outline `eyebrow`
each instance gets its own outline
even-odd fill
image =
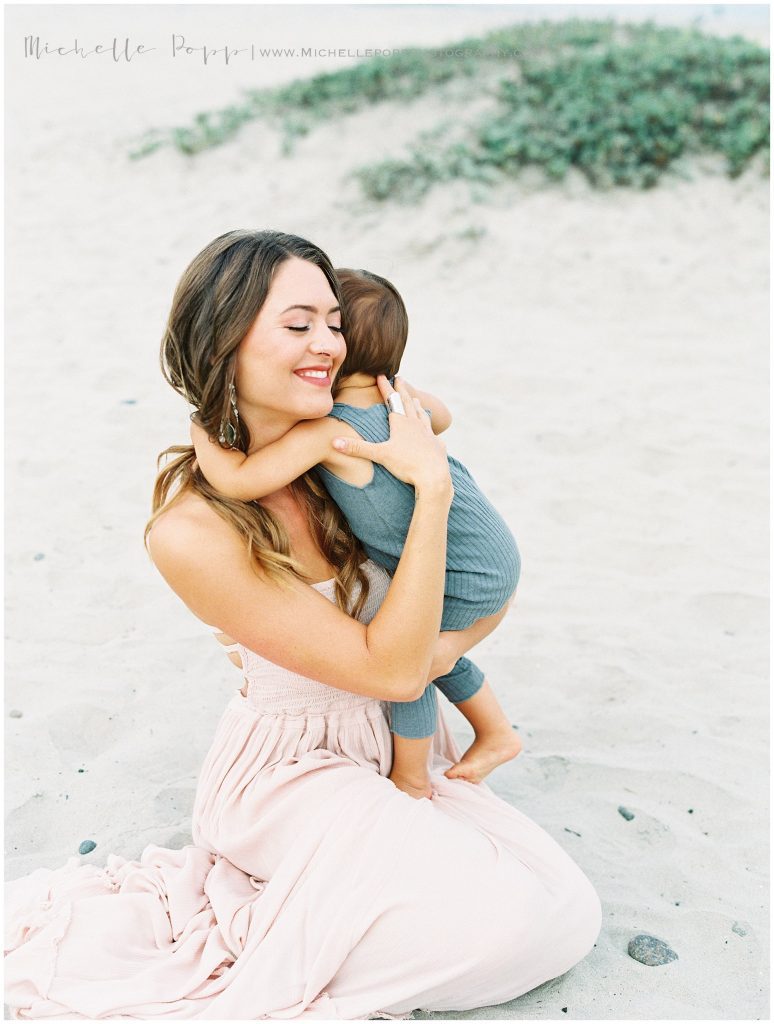
[[[318,308],[310,305],[295,304],[282,311],[281,315],[293,309],[298,309],[316,313],[318,312]],[[340,306],[336,305],[328,310],[329,313],[340,311]]]

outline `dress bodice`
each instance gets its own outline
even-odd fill
[[[246,703],[268,714],[289,714],[294,715],[321,714],[335,710],[343,710],[374,702],[374,698],[341,690],[291,671],[276,664],[240,644],[235,644],[228,647],[240,655],[242,663],[242,672],[247,684]],[[369,594],[358,619],[367,624],[375,615],[387,591],[391,578],[385,569],[369,560],[361,565],[369,581]],[[334,580],[330,580],[311,585],[331,601],[335,601]],[[351,607],[360,592],[356,583],[351,599]]]

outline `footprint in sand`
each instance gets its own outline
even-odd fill
[[[530,778],[542,792],[563,788],[570,770],[570,760],[559,755],[537,756],[532,755],[524,764]]]
[[[50,738],[57,749],[61,752],[76,752],[84,759],[92,758],[113,747],[126,727],[124,723],[120,723],[115,713],[89,704],[77,703],[67,706],[48,716],[47,727]]]
[[[167,787],[157,792],[153,800],[154,815],[157,821],[164,823],[170,823],[180,820],[190,818],[193,808],[195,796],[195,787]]]
[[[169,838],[164,840],[161,845],[169,849],[180,850],[189,845],[193,845],[193,841],[191,832],[185,832],[181,831],[175,833]]]
[[[629,827],[634,826],[634,831],[638,845],[657,848],[661,851],[670,851],[676,848],[677,840],[669,825],[663,821],[633,807],[634,817]]]

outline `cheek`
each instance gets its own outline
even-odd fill
[[[250,345],[239,351],[238,368],[245,377],[256,380],[267,379],[282,373],[292,366],[295,355],[291,346],[273,340]]]

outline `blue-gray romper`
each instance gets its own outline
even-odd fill
[[[454,491],[448,519],[445,589],[441,630],[464,630],[477,620],[500,611],[516,589],[522,564],[516,542],[503,518],[487,500],[464,465],[448,455]],[[319,465],[315,468],[331,497],[339,507],[370,558],[393,574],[399,562],[414,510],[415,489],[390,474],[383,466],[373,463],[373,479],[364,487],[353,486]],[[403,737],[417,738],[432,735],[436,727],[437,701],[434,686],[430,684],[418,701],[390,703],[390,729]],[[389,413],[383,402],[364,409],[336,402],[329,416],[350,424],[364,440],[377,443],[389,440]],[[449,673],[433,681],[450,701],[458,704],[477,693],[485,679],[480,669],[463,656]]]

